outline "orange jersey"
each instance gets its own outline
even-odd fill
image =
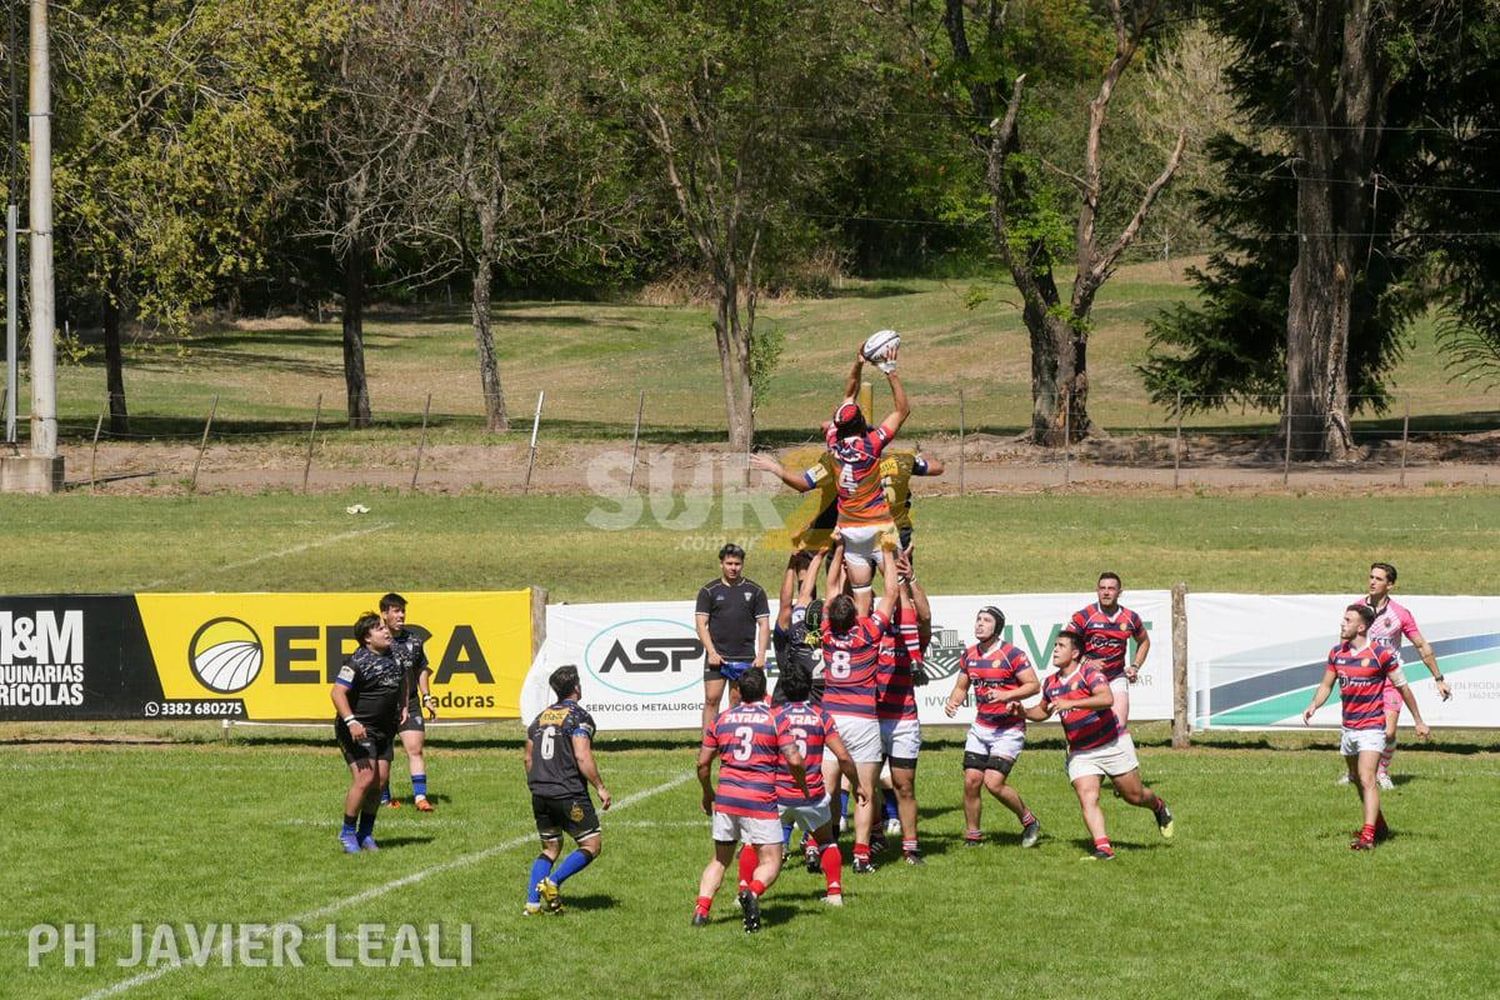
[[[892,523],[892,515],[881,480],[879,458],[892,437],[882,425],[861,435],[839,438],[836,428],[829,426],[826,437],[829,451],[835,461],[837,472],[838,526],[870,526]]]

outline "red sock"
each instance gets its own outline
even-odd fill
[[[757,879],[752,879],[749,883],[749,889],[754,895],[758,897],[764,894],[766,888],[763,882]]]
[[[1024,827],[1036,822],[1035,816],[1030,809],[1023,806],[1023,814],[1020,821]]]
[[[754,847],[747,844],[742,849],[739,856],[739,873],[738,884],[740,888],[744,888],[751,882],[757,863],[757,855]]]
[[[828,895],[837,895],[841,893],[841,878],[842,856],[841,851],[835,842],[822,848],[820,856],[821,867],[826,879]]]
[[[708,896],[697,896],[695,911],[698,916],[707,916],[710,910],[712,901],[712,897]]]
[[[870,845],[866,843],[862,843],[856,842],[853,847],[853,853],[856,860],[861,860],[868,861],[870,854]]]
[[[903,838],[902,843],[902,848],[904,854],[916,853],[918,850],[918,839],[914,837],[912,838]]]
[[[1360,836],[1361,840],[1369,841],[1375,839],[1376,826],[1371,824],[1365,824],[1362,828]]]
[[[1096,849],[1107,853],[1114,854],[1110,839],[1107,837],[1095,838],[1094,842]]]

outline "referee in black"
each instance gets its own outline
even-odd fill
[[[730,684],[730,707],[739,704],[738,678],[750,667],[765,669],[770,619],[767,595],[763,588],[742,575],[746,551],[735,543],[727,543],[719,551],[721,575],[700,589],[696,604],[696,630],[705,651],[703,730],[711,729],[719,713],[726,682]]]
[[[542,849],[531,868],[525,915],[537,915],[543,908],[555,914],[563,909],[558,887],[597,858],[602,848],[600,825],[585,783],[592,784],[598,793],[601,808],[607,812],[613,800],[602,780],[591,746],[597,728],[590,714],[579,705],[581,690],[577,666],[561,666],[550,675],[549,683],[558,700],[538,715],[528,727],[523,760]],[[567,858],[557,865],[564,831],[579,845]]]
[[[351,784],[346,796],[340,842],[345,853],[378,850],[372,834],[378,809],[380,789],[388,779],[395,733],[406,716],[406,668],[391,655],[391,632],[379,614],[367,612],[356,621],[353,632],[361,647],[342,665],[331,688],[330,697],[338,713],[334,723],[335,735],[351,773]]]

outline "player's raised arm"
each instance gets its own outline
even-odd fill
[[[894,409],[882,422],[881,426],[888,438],[894,437],[909,416],[911,411],[904,387],[896,371],[892,368],[886,375],[891,389],[894,402]],[[893,363],[896,358],[894,352],[890,359]]]
[[[919,452],[915,457],[913,475],[923,477],[934,477],[943,475],[946,470],[945,464],[940,458],[924,456]]]
[[[861,347],[856,352],[856,358],[854,364],[846,381],[844,396],[847,401],[857,401],[863,366],[866,360],[863,355]]]
[[[888,560],[883,575],[884,590],[875,610],[889,621],[893,620],[896,613],[898,599],[900,595],[900,574],[895,571],[894,560]]]
[[[817,577],[821,567],[825,553],[822,549],[812,553],[812,557],[806,569],[797,594],[796,603],[804,607],[810,604],[816,589]]]
[[[784,467],[779,461],[769,454],[756,452],[750,456],[750,467],[775,475],[785,484],[796,491],[805,493],[814,489],[816,484],[810,480],[806,472],[794,473]]]
[[[1303,714],[1304,725],[1310,724],[1311,716],[1327,701],[1331,694],[1336,675],[1335,667],[1330,662],[1309,706],[1305,710]]]

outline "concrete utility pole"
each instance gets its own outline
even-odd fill
[[[19,181],[17,166],[19,147],[19,104],[16,51],[17,47],[16,5],[12,2],[7,19],[7,49],[9,68],[10,102],[9,110],[10,144],[7,154],[6,257],[6,338],[5,443],[14,447],[16,443],[18,337],[17,323],[18,269],[17,237],[18,219],[17,190]]]
[[[32,393],[30,455],[0,458],[0,491],[55,492],[62,488],[64,479],[63,459],[57,453],[54,272],[52,238],[52,200],[50,130],[50,85],[47,0],[30,0],[29,127],[30,149],[30,332]]]

